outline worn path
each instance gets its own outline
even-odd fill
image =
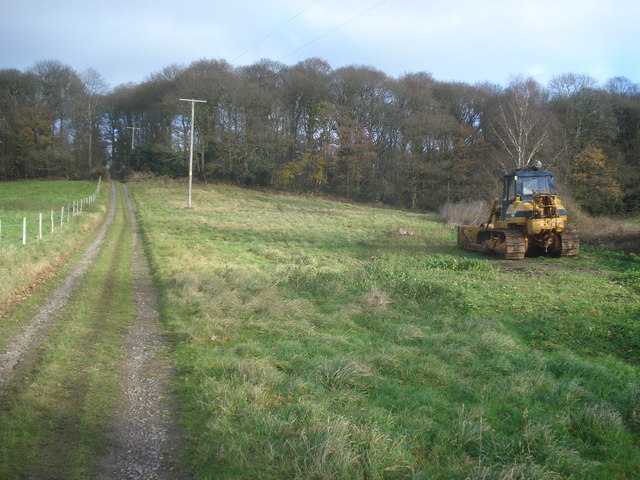
[[[107,233],[112,224],[115,215],[116,201],[115,188],[112,183],[112,201],[105,220],[95,239],[87,248],[78,262],[74,265],[61,285],[49,294],[44,304],[31,320],[26,323],[23,329],[8,342],[4,352],[0,356],[0,388],[12,381],[21,363],[28,354],[39,345],[46,331],[54,324],[60,313],[78,287],[86,272],[95,259],[105,239]]]
[[[48,295],[43,305],[6,344],[4,351],[0,351],[0,396],[15,394],[28,387],[25,374],[38,360],[40,346],[57,324],[64,325],[65,308],[81,289],[82,283],[102,250],[116,251],[121,255],[128,248],[132,254],[134,311],[123,340],[120,390],[112,393],[120,398],[107,427],[104,450],[96,460],[95,478],[99,480],[114,479],[166,480],[186,478],[176,467],[181,442],[175,412],[175,401],[168,393],[172,370],[161,330],[157,306],[158,295],[153,285],[147,261],[141,246],[135,215],[126,186],[112,184],[112,200],[104,222],[95,238],[58,287]],[[60,456],[60,451],[69,456],[62,437],[81,437],[76,430],[83,428],[82,422],[58,423],[60,442],[42,455]],[[103,297],[131,288],[131,283],[118,284],[118,276],[110,275],[104,279]],[[95,298],[96,308],[90,315],[95,315],[96,328],[100,329],[101,322],[109,321],[109,312],[100,312],[101,305],[109,305],[109,298]],[[67,388],[71,397],[82,397],[77,381],[75,385],[60,385],[61,390]],[[98,344],[96,335],[88,335],[86,348],[89,352]],[[39,470],[49,478],[61,478],[62,470]],[[125,234],[109,235],[110,230],[116,226]],[[114,265],[118,262],[117,254],[110,263]],[[118,222],[124,222],[128,228],[123,228]]]
[[[183,478],[174,467],[176,451],[180,444],[177,425],[170,398],[166,394],[171,374],[171,368],[166,355],[166,346],[159,327],[158,294],[153,284],[148,264],[141,245],[137,223],[126,185],[124,190],[128,216],[132,224],[132,237],[134,284],[135,322],[130,326],[125,342],[126,356],[123,365],[122,393],[124,401],[112,420],[109,450],[100,462],[99,480],[114,478],[123,479],[166,479]]]

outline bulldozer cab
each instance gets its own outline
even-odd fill
[[[534,194],[539,194],[556,195],[557,191],[555,185],[553,173],[548,171],[530,170],[517,170],[503,177],[504,187],[503,192],[501,216],[504,221],[507,209],[519,196],[522,202],[532,202]]]

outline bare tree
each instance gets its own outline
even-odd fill
[[[98,106],[101,99],[106,93],[108,88],[106,83],[100,74],[95,70],[90,68],[83,72],[80,77],[85,87],[86,99],[86,114],[88,133],[88,164],[89,170],[93,170],[93,159],[94,139],[99,132],[100,127],[99,123]]]
[[[39,88],[42,102],[50,109],[53,115],[53,121],[51,126],[52,134],[58,137],[61,142],[67,144],[72,140],[72,136],[67,132],[77,100],[82,94],[84,87],[76,72],[70,67],[56,60],[45,60],[36,63],[31,70],[39,80]]]
[[[544,106],[545,100],[545,95],[540,86],[533,78],[526,79],[516,78],[507,89],[503,98],[498,105],[497,119],[492,125],[493,132],[514,163],[516,167],[521,168],[529,165],[542,150],[548,141],[549,137]]]
[[[548,86],[550,97],[549,107],[558,120],[559,147],[562,151],[564,156],[562,163],[565,183],[569,181],[571,173],[571,159],[591,145],[596,145],[601,140],[611,134],[613,127],[613,119],[610,108],[604,103],[604,95],[602,91],[597,90],[597,80],[587,75],[568,73],[553,77]]]
[[[580,94],[586,90],[594,90],[597,86],[597,81],[592,77],[588,75],[572,73],[566,73],[553,77],[549,83],[549,88],[552,98],[569,98]]]
[[[606,82],[605,88],[610,94],[614,94],[622,96],[636,96],[640,94],[640,86],[632,82],[625,77],[618,76],[610,79]]]

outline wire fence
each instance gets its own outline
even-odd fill
[[[12,245],[25,245],[29,242],[41,240],[45,235],[50,234],[59,229],[65,228],[76,217],[81,214],[92,204],[96,201],[100,192],[101,182],[101,177],[100,177],[95,191],[91,195],[67,203],[55,209],[26,216],[23,216],[21,221],[11,220],[10,222],[6,222],[0,219],[0,249]]]

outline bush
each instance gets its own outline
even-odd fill
[[[574,205],[568,209],[568,215],[570,223],[578,232],[581,243],[600,248],[625,252],[628,253],[640,253],[640,228],[634,226],[614,218],[603,216],[590,216],[578,207]]]
[[[620,185],[614,178],[612,169],[608,167],[608,159],[603,150],[595,147],[590,146],[572,158],[572,171],[570,179],[573,195],[583,208],[591,214],[601,214],[619,212],[622,205],[620,201],[623,195]]]
[[[131,169],[146,172],[151,172],[157,175],[165,175],[172,177],[184,176],[186,172],[183,164],[183,160],[181,154],[173,151],[161,145],[140,145],[131,153],[130,162]]]
[[[110,175],[110,171],[107,167],[103,166],[99,166],[94,168],[83,176],[83,179],[86,180],[97,181],[101,177],[103,181],[108,181],[111,179]]]
[[[450,224],[471,225],[486,222],[488,218],[490,209],[488,203],[482,200],[477,201],[453,203],[448,203],[441,207],[440,211],[440,215],[446,222]]]

